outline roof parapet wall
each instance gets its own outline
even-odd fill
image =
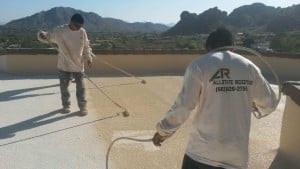
[[[204,51],[164,51],[160,50],[144,51],[139,50],[135,51],[94,51],[97,57],[94,62],[92,69],[85,69],[89,73],[112,74],[116,74],[116,70],[112,69],[106,65],[98,62],[101,58],[108,62],[131,73],[138,74],[183,74],[187,65],[195,58],[206,52]],[[0,71],[11,73],[56,73],[57,61],[57,51],[54,49],[6,49],[0,56],[1,63],[0,66]],[[286,55],[280,54],[280,56],[276,55],[265,55],[263,53],[264,58],[272,67],[278,75],[281,81],[295,81],[300,80],[300,57],[297,59],[298,55]],[[268,68],[259,58],[253,55],[242,54],[247,58],[256,64],[261,70],[266,77],[274,77]],[[274,83],[274,78],[270,80]]]

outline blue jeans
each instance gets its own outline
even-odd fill
[[[183,160],[182,169],[223,169],[225,168],[211,166],[198,162],[190,158],[189,156],[185,155]]]
[[[69,107],[71,103],[70,98],[70,93],[68,88],[70,83],[72,76],[75,78],[76,86],[76,94],[78,107],[81,108],[86,107],[87,102],[86,99],[85,89],[84,80],[84,74],[81,72],[68,72],[59,70],[59,78],[60,82],[61,98],[63,107]]]

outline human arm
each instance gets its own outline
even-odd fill
[[[264,77],[259,69],[260,68],[254,67],[254,80],[253,99],[253,110],[256,114],[254,115],[258,118],[260,118],[265,116],[273,112],[276,108],[277,104],[278,104],[276,95],[274,91],[267,80]]]
[[[170,109],[170,110],[165,113],[164,117],[161,121],[157,123],[156,128],[157,131],[154,136],[152,140],[155,146],[160,146],[161,141],[162,142],[176,132],[177,129],[187,120],[189,116],[191,111],[196,107],[199,102],[200,92],[201,94],[201,88],[202,84],[200,79],[201,75],[201,71],[196,65],[192,63],[188,67],[184,76],[183,86],[180,92],[177,97],[176,101]]]
[[[37,37],[37,38],[40,42],[45,43],[57,43],[57,40],[56,40],[59,33],[59,32],[56,28],[53,32],[39,31],[38,30]]]
[[[87,62],[87,64],[90,68],[92,66],[93,58],[95,58],[95,55],[94,55],[90,46],[88,38],[86,33],[84,30],[84,41],[83,54],[84,60],[88,61]]]

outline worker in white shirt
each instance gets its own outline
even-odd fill
[[[211,51],[220,47],[229,46],[233,45],[233,38],[231,32],[224,28],[220,28],[210,34],[206,42],[206,49],[210,52],[197,58],[190,63],[186,70],[184,77],[183,86],[174,104],[165,114],[163,118],[156,126],[157,130],[152,140],[155,146],[160,146],[163,141],[174,133],[188,118],[192,110],[196,109],[194,113],[188,142],[183,160],[182,169],[246,169],[248,165],[248,153],[249,135],[251,120],[251,111],[254,109],[262,113],[270,113],[274,111],[276,107],[276,96],[270,85],[263,76],[260,70],[249,60],[240,55],[229,50],[225,50]]]
[[[93,54],[90,47],[88,38],[85,29],[82,27],[84,23],[83,17],[79,14],[74,14],[71,19],[69,24],[62,25],[58,27],[52,32],[46,32],[42,31],[38,32],[38,40],[45,43],[57,43],[59,52],[58,55],[58,67],[60,83],[62,106],[63,104],[63,113],[70,113],[70,93],[68,89],[72,75],[75,79],[76,85],[76,89],[77,103],[79,108],[82,115],[86,115],[88,113],[87,106],[86,93],[84,82],[84,63],[86,62],[88,66],[92,66],[92,58]]]

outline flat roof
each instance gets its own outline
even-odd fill
[[[105,154],[109,145],[113,139],[122,136],[145,138],[151,138],[155,131],[156,124],[173,103],[182,85],[182,76],[148,76],[142,77],[147,83],[143,84],[137,79],[130,77],[109,77],[93,76],[91,79],[116,102],[126,108],[130,114],[129,118],[121,115],[122,110],[101,93],[93,84],[86,80],[89,115],[83,117],[79,116],[75,93],[75,86],[72,82],[70,87],[72,106],[72,112],[68,114],[62,114],[59,110],[61,106],[60,100],[59,81],[55,75],[25,75],[1,74],[0,109],[0,168],[18,169],[27,168],[42,168],[46,169],[61,168],[67,169],[82,168],[94,169],[105,168]],[[165,141],[161,148],[154,147],[151,142],[147,143],[138,143],[127,141],[122,141],[113,146],[109,161],[111,168],[149,169],[158,168],[171,169],[180,168],[187,139],[189,124],[189,119],[173,137]],[[258,120],[252,116],[250,139],[250,158],[249,169],[266,169],[273,165],[279,145],[282,116],[285,104],[285,96],[283,96],[277,110],[266,118]],[[278,89],[273,84],[274,89]]]

